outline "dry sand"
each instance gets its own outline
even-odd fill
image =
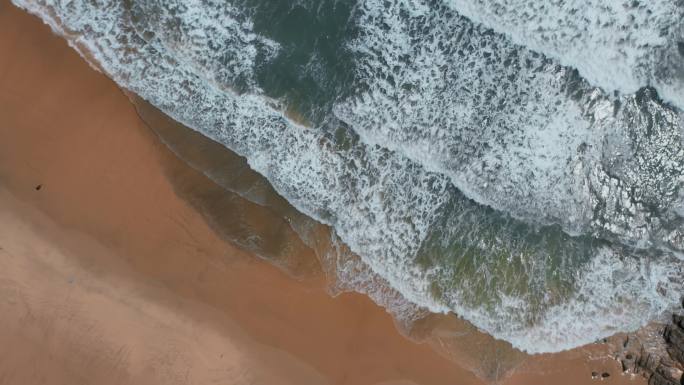
[[[304,280],[294,280],[280,270],[224,241],[189,201],[179,198],[179,186],[192,186],[192,192],[217,190],[213,183],[177,159],[140,120],[129,100],[111,81],[91,68],[38,20],[1,1],[0,6],[0,384],[395,384],[476,384],[482,382],[454,362],[460,359],[435,346],[444,340],[433,338],[431,344],[416,344],[398,333],[390,316],[364,296],[352,294],[329,297],[320,274],[299,274]],[[618,374],[618,364],[605,358],[605,349],[598,345],[557,355],[538,356],[527,360],[505,384],[591,384],[591,370],[612,372],[606,383],[644,383]],[[257,206],[228,194],[234,222],[267,233],[288,231]],[[302,253],[298,270],[312,272],[316,267],[303,245],[287,240],[289,253]],[[425,327],[427,335],[449,333],[450,321],[438,317]]]

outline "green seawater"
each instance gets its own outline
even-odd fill
[[[305,0],[301,1],[285,0],[240,0],[236,2],[246,11],[254,25],[254,31],[279,43],[281,49],[274,59],[260,63],[256,70],[256,78],[259,86],[269,96],[283,101],[292,109],[296,111],[315,127],[328,127],[333,130],[338,123],[332,117],[331,110],[334,102],[345,98],[358,90],[353,89],[355,74],[355,60],[346,45],[358,32],[351,15],[356,1],[322,0]]]

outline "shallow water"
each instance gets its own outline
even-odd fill
[[[590,3],[591,15],[607,25],[600,27],[554,2],[547,7],[559,22],[537,30],[515,18],[525,8],[512,8],[495,1],[474,2],[403,0],[314,1],[234,0],[88,2],[13,0],[17,4],[39,15],[120,84],[181,122],[242,155],[253,170],[264,176],[287,203],[262,200],[265,195],[248,188],[237,192],[258,204],[283,206],[292,229],[307,243],[310,227],[322,222],[360,259],[361,266],[338,266],[343,287],[364,291],[403,320],[424,309],[456,313],[483,330],[529,352],[557,351],[584,344],[619,331],[633,330],[664,313],[679,301],[683,289],[682,180],[684,149],[682,145],[681,78],[678,44],[683,38],[681,5],[675,1],[625,8],[620,1],[605,7]],[[606,35],[615,29],[626,35],[627,52]],[[601,58],[619,54],[629,57],[616,69]],[[230,179],[230,170],[216,169],[213,180]],[[655,52],[666,58],[651,66],[643,62]],[[589,50],[602,53],[589,57],[577,54]],[[633,16],[632,24],[618,23]]]

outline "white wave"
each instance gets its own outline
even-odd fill
[[[225,1],[207,0],[158,0],[158,1],[131,2],[131,22],[135,26],[138,36],[162,45],[165,51],[173,52],[175,58],[187,66],[192,66],[196,72],[202,73],[217,86],[229,89],[241,82],[252,88],[256,87],[253,75],[258,60],[268,60],[275,56],[280,47],[276,42],[254,33],[252,22],[237,9]]]
[[[138,94],[180,122],[227,146],[247,158],[250,166],[268,179],[276,190],[303,212],[335,228],[339,236],[376,271],[414,303],[431,302],[424,295],[428,286],[424,272],[404,262],[404,258],[415,254],[442,204],[448,199],[446,179],[439,175],[428,173],[407,159],[398,157],[382,148],[357,145],[345,150],[337,147],[325,134],[288,120],[277,103],[256,93],[238,95],[216,84],[212,75],[203,68],[178,61],[188,57],[170,50],[166,40],[144,39],[132,28],[128,12],[122,3],[106,1],[83,3],[19,0],[14,3],[42,17],[58,32],[69,38],[73,45],[86,48],[88,57],[94,57],[109,76],[122,86]],[[434,310],[448,311],[434,304]]]
[[[582,269],[572,278],[581,293],[595,279],[608,281],[618,291],[640,278],[646,280],[643,290],[626,291],[644,311],[631,313],[621,320],[611,318],[598,322],[588,322],[580,297],[538,314],[536,309],[517,308],[546,288],[545,275],[535,273],[538,264],[545,268],[543,250],[520,254],[529,260],[530,278],[541,286],[524,296],[498,291],[496,278],[473,276],[471,280],[486,279],[496,290],[479,294],[496,297],[493,307],[467,306],[466,288],[447,288],[441,296],[435,295],[435,282],[448,280],[452,271],[441,265],[426,268],[416,261],[430,234],[451,229],[434,225],[442,223],[458,223],[459,236],[471,236],[467,248],[478,249],[485,258],[497,258],[502,249],[511,253],[536,247],[504,234],[519,224],[502,225],[505,231],[482,238],[487,229],[488,212],[454,191],[445,175],[431,172],[410,157],[429,163],[411,152],[393,152],[372,142],[370,133],[362,136],[369,142],[340,145],[326,133],[288,120],[278,102],[265,97],[253,83],[253,68],[259,56],[272,54],[278,45],[254,34],[248,20],[233,8],[215,9],[219,2],[199,1],[192,3],[200,9],[184,10],[181,2],[136,2],[131,10],[126,8],[128,2],[93,0],[88,2],[35,0],[12,0],[17,4],[40,16],[87,57],[95,59],[103,70],[121,86],[130,89],[179,121],[245,156],[251,167],[266,177],[280,193],[301,211],[331,226],[352,251],[362,257],[362,262],[403,297],[384,297],[370,278],[354,275],[356,266],[339,269],[352,287],[361,287],[370,280],[365,290],[385,305],[411,307],[411,302],[436,312],[454,311],[496,337],[507,339],[520,348],[533,352],[558,350],[585,342],[587,336],[604,336],[614,321],[622,328],[642,323],[671,306],[677,283],[669,283],[668,272],[682,273],[674,265],[667,271],[667,260],[652,262],[654,274],[642,275],[641,264],[649,264],[648,259],[623,267],[629,280],[611,280],[623,260],[624,256],[612,258],[609,271]],[[527,136],[549,148],[545,155],[552,158],[566,139],[558,134],[553,140],[523,130],[510,137],[523,142],[517,155],[529,157],[519,163],[525,165],[533,159],[550,173],[556,172],[525,143]],[[411,17],[420,17],[431,11],[422,1],[414,1],[407,7]],[[619,305],[608,292],[593,293],[611,312]],[[169,9],[155,14],[165,20],[135,20],[149,15],[155,6]],[[213,50],[215,43],[222,45],[233,62],[225,66],[223,56]],[[575,328],[558,329],[558,318],[569,325],[581,323],[583,340]],[[246,82],[248,92],[240,95],[232,91],[233,82]],[[464,103],[458,114],[474,116],[481,112]],[[567,135],[574,143],[595,133],[585,131]],[[396,44],[414,49],[413,35]],[[385,96],[369,93],[361,96],[370,104],[375,97],[382,101]],[[552,73],[533,74],[552,81],[563,73]],[[425,57],[425,70],[442,70]],[[652,289],[661,285],[675,288],[663,294]],[[550,131],[561,132],[560,123],[551,123]],[[426,76],[423,86],[438,87]],[[546,61],[536,57],[533,64],[547,66]],[[417,72],[413,81],[419,82],[426,72]],[[489,248],[489,241],[501,243],[498,249]],[[473,141],[482,135],[478,131],[469,134]],[[221,37],[221,43],[211,39],[214,33]],[[545,104],[541,97],[528,102]],[[562,102],[563,107],[574,108],[570,102]],[[445,111],[457,105],[442,104]],[[532,82],[528,92],[537,92]],[[446,205],[459,206],[448,212]],[[443,243],[456,235],[448,234]]]
[[[614,237],[623,242],[642,247],[661,244],[669,236],[653,207],[663,212],[676,204],[676,192],[684,180],[684,150],[681,133],[684,122],[677,112],[662,105],[645,91],[643,96],[629,95],[614,99],[593,88],[571,70],[528,49],[512,44],[505,37],[484,29],[445,9],[432,9],[420,0],[388,2],[368,0],[357,7],[360,36],[349,46],[358,56],[358,74],[367,91],[336,104],[336,116],[349,124],[366,143],[387,147],[408,157],[432,171],[449,176],[456,187],[472,199],[528,221],[561,224],[568,233],[588,233]]]
[[[639,1],[629,0],[455,0],[444,0],[448,5],[470,19],[509,37],[516,43],[559,60],[563,64],[578,69],[581,75],[592,83],[610,92],[617,90],[623,93],[633,93],[643,86],[655,86],[662,98],[684,109],[684,5],[678,0]]]
[[[632,332],[654,320],[662,320],[664,312],[674,310],[681,299],[681,294],[684,287],[684,267],[673,256],[653,259],[628,256],[608,248],[599,248],[587,264],[583,264],[576,272],[572,295],[538,313],[539,318],[527,319],[527,315],[535,313],[530,301],[524,297],[501,294],[497,314],[506,316],[498,318],[484,308],[464,305],[458,295],[451,296],[447,303],[455,312],[495,337],[508,341],[515,347],[531,353],[556,352],[595,342],[619,332]],[[554,298],[548,298],[550,303],[554,302]]]

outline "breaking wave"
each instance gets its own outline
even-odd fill
[[[616,332],[636,329],[676,305],[684,291],[682,174],[684,170],[680,62],[644,62],[657,51],[674,60],[682,33],[675,21],[682,14],[647,5],[627,9],[591,5],[596,18],[588,20],[553,2],[544,9],[570,24],[536,26],[515,21],[528,10],[493,1],[476,2],[405,0],[314,1],[218,0],[69,1],[13,0],[15,4],[35,13],[124,88],[133,91],[170,116],[245,157],[251,168],[266,177],[278,193],[303,213],[328,226],[360,260],[338,268],[339,290],[354,287],[392,310],[454,312],[490,334],[529,352],[557,351],[585,344]],[[643,36],[625,33],[621,24],[606,22],[620,33],[608,38],[604,29],[594,29],[595,20],[622,20],[624,14],[646,29]],[[619,34],[627,34],[628,58],[613,72],[597,64],[614,57]],[[665,32],[656,39],[649,20],[661,22]],[[604,50],[594,58],[579,55],[600,45]]]

